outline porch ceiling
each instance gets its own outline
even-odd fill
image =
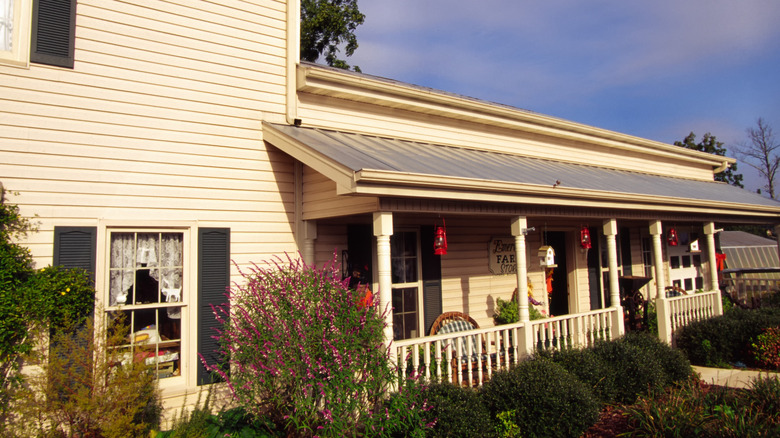
[[[515,203],[611,208],[754,216],[776,219],[780,216],[780,203],[723,183],[669,177],[532,158],[522,156],[319,129],[264,123],[264,139],[273,145],[336,182],[339,195],[360,195],[491,201]]]

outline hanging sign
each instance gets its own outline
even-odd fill
[[[495,237],[490,240],[488,249],[489,261],[489,271],[495,275],[499,275],[516,274],[517,270],[517,261],[515,247],[515,238],[510,236],[505,237]]]

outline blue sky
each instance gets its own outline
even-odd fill
[[[357,31],[360,48],[347,62],[361,67],[362,72],[496,102],[594,126],[669,143],[682,139],[692,130],[698,137],[709,131],[724,143],[732,157],[737,144],[746,140],[745,130],[762,117],[780,134],[780,0],[658,0],[654,1],[606,0],[358,0],[367,21]],[[747,165],[741,162],[737,171],[744,174],[751,192],[762,185]]]

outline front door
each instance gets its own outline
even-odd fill
[[[553,269],[552,280],[552,293],[550,297],[550,314],[556,316],[564,315],[569,313],[568,271],[566,263],[567,258],[566,249],[566,232],[546,232],[546,243],[554,249],[557,267]]]

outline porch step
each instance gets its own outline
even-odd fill
[[[748,388],[753,380],[761,376],[765,378],[768,376],[772,376],[780,378],[780,373],[774,372],[737,369],[709,368],[709,367],[693,366],[694,371],[697,372],[705,383],[734,388]]]

